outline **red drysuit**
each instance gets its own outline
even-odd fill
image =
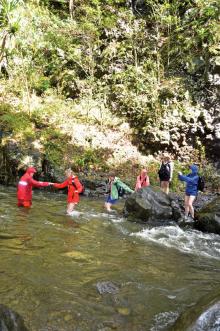
[[[26,172],[20,179],[18,183],[17,192],[18,206],[30,207],[32,203],[32,187],[45,187],[49,185],[49,183],[47,182],[39,182],[33,179],[31,175],[31,174],[36,173],[36,169],[32,167],[29,167]]]
[[[73,176],[72,176],[68,178],[62,183],[55,183],[52,185],[56,188],[60,188],[61,189],[67,187],[68,187],[68,191],[67,202],[70,203],[78,203],[79,201],[79,193],[81,193],[83,188],[83,187],[78,178],[79,177]]]

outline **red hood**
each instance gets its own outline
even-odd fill
[[[29,167],[26,172],[27,174],[36,173],[37,172],[35,168],[33,167]]]

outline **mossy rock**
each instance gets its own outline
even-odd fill
[[[195,223],[195,228],[201,231],[213,233],[220,234],[220,197],[218,197],[208,204],[198,212],[196,216],[197,220]]]

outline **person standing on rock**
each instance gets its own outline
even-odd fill
[[[46,187],[50,185],[52,185],[52,183],[47,182],[43,182],[37,181],[33,179],[33,175],[37,172],[35,168],[33,167],[29,167],[26,171],[25,173],[20,179],[18,183],[17,190],[17,198],[18,202],[17,203],[18,207],[24,207],[28,208],[31,207],[32,203],[32,188],[35,187]]]
[[[187,219],[190,213],[193,220],[194,218],[194,210],[193,203],[195,199],[198,194],[198,180],[199,182],[198,167],[194,164],[190,166],[191,173],[187,174],[189,175],[184,175],[180,172],[179,171],[178,176],[179,180],[186,182],[185,199],[185,218]]]
[[[67,214],[71,215],[76,205],[79,203],[80,199],[79,195],[83,190],[83,186],[80,182],[77,176],[75,176],[71,168],[70,168],[65,171],[66,179],[63,183],[54,183],[53,185],[55,188],[62,189],[66,187],[68,188],[67,203],[67,211],[66,209]]]
[[[115,175],[112,171],[111,173],[110,171],[109,176],[106,186],[106,192],[108,195],[105,203],[105,207],[109,213],[110,212],[112,211],[111,206],[117,203],[119,199],[120,193],[123,189],[126,192],[133,193],[135,192],[131,189],[125,184],[117,177]]]
[[[149,176],[147,175],[147,171],[148,170],[144,169],[140,172],[142,173],[137,177],[135,188],[135,191],[144,187],[146,187],[150,185]]]
[[[163,156],[161,165],[159,170],[158,173],[160,181],[160,184],[161,190],[167,194],[169,193],[169,187],[171,180],[172,182],[173,170],[173,163],[168,155],[164,155],[166,156]]]

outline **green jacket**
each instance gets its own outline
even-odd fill
[[[118,191],[117,187],[121,187],[126,191],[131,193],[135,192],[131,189],[125,184],[117,177],[116,176],[113,182],[112,181],[110,196],[111,194],[111,198],[112,200],[115,199],[119,199]]]

